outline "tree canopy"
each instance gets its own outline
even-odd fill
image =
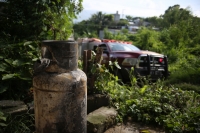
[[[0,34],[2,36],[9,36],[16,39],[51,39],[58,39],[60,40],[68,38],[71,33],[72,27],[72,20],[77,17],[75,16],[83,10],[82,3],[83,0],[27,0],[7,0],[1,13],[0,16],[2,18],[0,21],[0,29],[1,27],[2,31]]]
[[[71,34],[73,29],[72,26],[72,21],[81,10],[83,9],[82,4],[82,0],[8,0],[5,2],[0,2],[0,66],[0,96],[2,100],[2,98],[23,99],[28,89],[29,90],[31,86],[33,67],[33,62],[37,60],[40,56],[39,45],[42,40],[67,40]]]

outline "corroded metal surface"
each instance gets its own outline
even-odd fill
[[[87,98],[86,77],[84,73],[80,70],[72,71],[68,73],[56,74],[45,74],[36,76],[33,80],[34,86],[35,112],[35,116],[36,132],[39,133],[86,133]]]
[[[78,65],[78,44],[73,41],[59,41],[45,40],[47,41],[43,41],[41,47],[42,58],[47,58],[51,60],[53,63],[58,65],[57,69],[60,68],[60,69],[64,69],[70,71],[76,70]]]
[[[35,121],[36,133],[86,133],[87,121],[86,119],[87,115],[87,78],[84,72],[77,68],[77,44],[72,41],[44,41],[42,45],[42,54],[41,65],[36,65],[40,68],[34,76],[33,81],[34,101]],[[37,70],[37,67],[34,69]]]

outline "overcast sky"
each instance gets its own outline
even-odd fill
[[[74,21],[81,21],[85,19],[87,19],[93,14],[99,12],[97,11],[101,11],[104,13],[109,14],[113,14],[117,12],[119,13],[121,18],[125,18],[126,15],[130,15],[134,17],[146,17],[159,16],[162,14],[164,14],[165,10],[167,10],[169,6],[173,6],[174,5],[179,4],[181,8],[185,8],[189,7],[190,9],[193,13],[193,15],[200,17],[200,0],[83,0],[83,5],[84,9],[83,10],[79,15],[77,20]]]

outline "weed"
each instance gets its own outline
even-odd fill
[[[23,114],[14,116],[10,115],[7,116],[7,122],[6,120],[7,127],[6,125],[3,129],[4,132],[9,133],[32,133],[34,130],[34,114],[27,113]]]

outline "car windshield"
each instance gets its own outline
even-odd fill
[[[131,44],[116,43],[115,43],[109,43],[109,48],[110,46],[111,51],[140,51],[140,49],[135,46]]]

